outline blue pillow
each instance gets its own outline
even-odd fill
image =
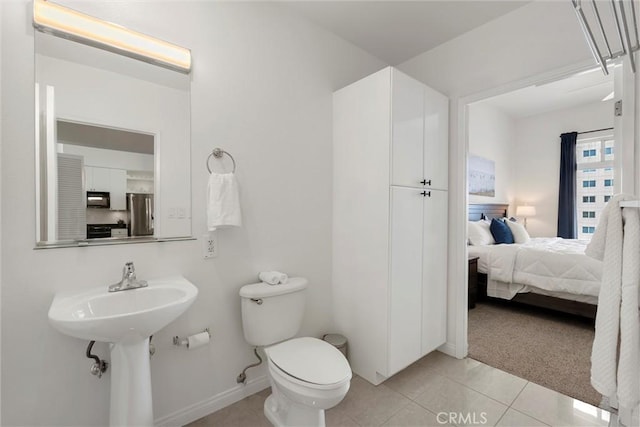
[[[513,244],[514,242],[513,234],[507,224],[501,219],[493,218],[490,225],[490,230],[497,244]]]

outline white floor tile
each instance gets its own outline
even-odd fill
[[[510,407],[496,425],[496,427],[544,427],[548,425],[536,419],[515,410]]]
[[[581,427],[590,426],[607,426],[609,419],[609,413],[601,409],[567,396],[533,383],[528,383],[512,405],[512,408],[552,426],[577,426]]]
[[[446,427],[451,425],[446,422],[445,416],[438,420],[435,414],[412,402],[403,408],[383,425],[387,427],[408,427],[425,426],[423,427],[441,426]]]
[[[327,427],[349,427],[396,426],[400,427],[461,426],[536,427],[607,426],[609,418],[608,412],[535,384],[471,359],[458,360],[438,352],[433,352],[379,386],[374,386],[355,374],[352,380],[350,389],[344,400],[325,414]],[[193,427],[249,427],[266,427],[270,425],[262,410],[262,403],[271,390],[265,390],[192,423]]]
[[[437,415],[441,413],[453,414],[448,417],[448,421],[459,426],[464,425],[475,425],[479,424],[490,425],[495,425],[507,409],[507,406],[446,377],[436,375],[428,379],[427,390],[416,398],[415,402]]]
[[[482,363],[481,364],[467,371],[465,376],[460,376],[459,382],[506,405],[511,405],[518,395],[524,388],[528,381]]]

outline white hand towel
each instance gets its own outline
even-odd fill
[[[288,278],[287,274],[276,271],[270,271],[266,272],[260,272],[258,276],[261,281],[271,285],[283,284],[287,282]]]
[[[619,419],[622,425],[632,425],[632,412],[640,401],[640,317],[638,312],[640,273],[640,216],[636,208],[619,208],[619,202],[630,198],[624,195],[618,195],[613,197],[603,211],[596,232],[585,252],[589,256],[603,260],[603,273],[596,320],[596,328],[591,359],[592,363],[591,376],[592,385],[618,407]]]
[[[595,336],[592,348],[591,361],[591,382],[594,388],[604,396],[615,397],[617,393],[617,350],[620,318],[623,242],[623,229],[622,214],[618,203],[625,198],[622,194],[612,198],[603,210],[595,233],[585,251],[587,255],[603,261],[603,271],[599,295],[595,326]]]
[[[624,225],[624,232],[622,270],[620,322],[619,362],[617,376],[618,388],[617,392],[619,407],[619,417],[622,424],[626,426],[632,426],[632,412],[640,402],[640,318],[638,309],[639,305],[640,263],[640,216],[637,208],[622,208],[622,214]]]
[[[207,222],[208,230],[212,231],[217,228],[233,226],[241,227],[241,213],[238,186],[235,174],[231,173],[220,174],[216,173],[211,173],[208,180],[207,201]]]

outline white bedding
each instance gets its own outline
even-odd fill
[[[488,275],[487,295],[491,296],[510,299],[518,293],[530,291],[532,287],[537,288],[544,292],[556,292],[594,297],[598,296],[602,271],[602,263],[585,255],[586,241],[555,238],[532,238],[529,242],[521,244],[473,246],[469,246],[469,255],[479,256],[478,271]]]

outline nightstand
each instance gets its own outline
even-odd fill
[[[475,308],[477,298],[478,288],[478,277],[477,266],[479,257],[474,256],[469,256],[468,259],[468,308],[470,309]]]

